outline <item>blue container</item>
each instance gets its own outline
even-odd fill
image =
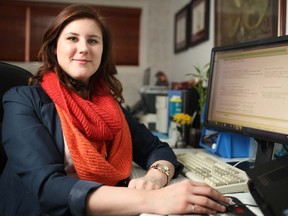
[[[208,130],[211,134],[209,138],[207,138],[211,140],[211,143],[204,143],[203,136],[207,136],[207,132],[205,128],[203,128],[202,133],[202,134],[199,145],[204,148],[214,153],[226,158],[238,158],[249,157],[250,145],[250,138],[246,136],[231,133],[225,132],[220,132]]]
[[[170,116],[172,116],[172,118],[175,114],[183,112],[182,111],[182,100],[180,96],[176,95],[174,96],[172,96],[169,102],[169,107],[170,111],[169,109]]]

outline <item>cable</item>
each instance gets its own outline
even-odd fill
[[[249,159],[247,160],[239,161],[232,166],[236,167],[240,164],[244,162],[249,162],[250,160]]]

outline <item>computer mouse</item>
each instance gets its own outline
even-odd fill
[[[234,197],[230,197],[229,195],[230,201],[229,203],[218,202],[226,207],[226,211],[223,213],[215,214],[218,215],[222,215],[220,216],[227,215],[248,216],[257,216],[248,208],[247,208],[246,204],[244,204],[238,199]]]
[[[218,203],[226,207],[226,209],[225,213],[234,212],[235,202],[234,203],[231,197],[229,203],[226,203],[221,201],[217,201]]]

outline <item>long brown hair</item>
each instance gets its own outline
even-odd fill
[[[108,85],[112,94],[119,102],[123,103],[124,99],[122,93],[123,89],[121,83],[115,76],[117,72],[112,56],[112,43],[109,29],[104,20],[95,10],[92,6],[84,4],[75,4],[67,7],[61,11],[48,28],[44,36],[41,48],[38,54],[38,60],[44,63],[30,80],[29,84],[32,85],[41,82],[43,75],[49,71],[54,71],[64,86],[71,89],[76,92],[82,97],[87,98],[91,94],[98,94],[95,91],[95,86],[97,81],[104,80]],[[75,80],[66,74],[60,66],[57,60],[55,52],[59,35],[66,25],[75,20],[85,18],[93,19],[99,26],[102,32],[103,40],[103,50],[101,62],[97,72],[92,75],[87,86]]]

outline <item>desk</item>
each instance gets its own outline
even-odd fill
[[[242,203],[247,204],[256,205],[255,201],[249,192],[247,193],[242,193],[226,194],[224,195],[231,196],[238,198]],[[134,178],[140,177],[144,175],[145,175],[146,171],[145,171],[138,166],[136,165],[134,165],[132,175],[131,177]],[[190,150],[193,151],[207,151],[204,149],[191,149],[188,148],[184,149],[173,149],[173,151],[177,154],[183,153]],[[263,214],[259,208],[257,207],[253,207],[247,206],[255,215],[259,216],[263,216]],[[176,179],[172,179],[170,183],[174,184],[172,183],[178,182],[186,178],[185,176],[181,175],[179,175]],[[235,161],[236,160],[247,160],[242,158],[237,159],[233,158],[235,159],[220,158],[227,162],[231,162],[231,160]],[[140,215],[143,216],[157,216],[157,214],[148,214],[144,213]],[[225,215],[224,213],[223,216]]]

